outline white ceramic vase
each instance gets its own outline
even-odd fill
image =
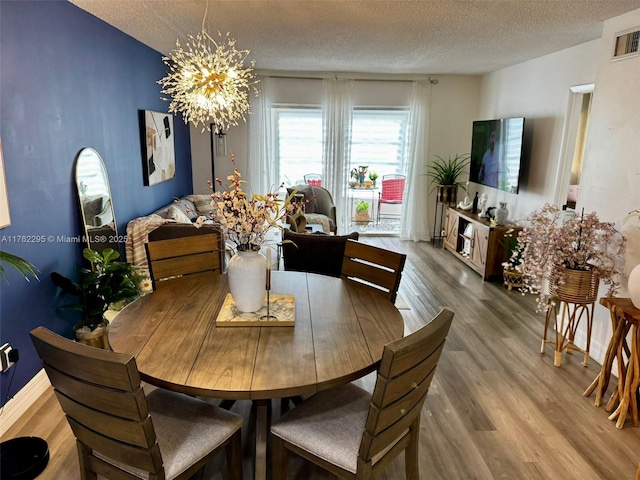
[[[630,297],[633,304],[636,308],[640,309],[640,264],[637,264],[632,270],[629,275],[628,282],[628,288]]]
[[[505,225],[507,221],[509,211],[508,211],[506,202],[499,202],[499,206],[495,211],[495,218],[498,225]]]
[[[259,310],[263,306],[266,296],[266,259],[262,254],[256,251],[239,251],[230,259],[227,271],[230,291],[237,309],[241,312],[254,312]]]

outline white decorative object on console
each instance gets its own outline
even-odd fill
[[[499,206],[495,211],[495,219],[498,225],[505,225],[507,221],[509,211],[508,211],[506,202],[499,202]]]

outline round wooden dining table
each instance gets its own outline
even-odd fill
[[[255,478],[266,478],[266,437],[268,433],[267,403],[270,399],[308,395],[344,384],[374,371],[379,364],[385,344],[404,336],[404,322],[398,309],[382,295],[348,280],[303,272],[273,271],[271,279],[271,292],[295,295],[295,326],[258,326],[216,327],[216,319],[229,290],[227,276],[213,273],[200,274],[158,283],[156,291],[137,300],[123,309],[110,324],[109,339],[113,351],[134,355],[142,379],[155,386],[192,395],[224,399],[253,400],[257,403],[256,428],[256,461]]]

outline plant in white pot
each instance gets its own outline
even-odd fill
[[[563,221],[564,213],[557,207],[547,203],[543,208],[530,214],[526,219],[527,224],[519,234],[517,252],[522,261],[519,269],[523,275],[523,289],[538,296],[538,310],[548,310],[550,297],[557,297],[563,300],[562,295],[568,295],[575,299],[597,296],[597,288],[600,281],[608,286],[607,296],[613,296],[619,288],[625,249],[625,239],[621,233],[617,231],[612,223],[600,221],[596,213],[583,213]]]
[[[252,192],[250,186],[241,178],[241,174],[235,165],[235,155],[231,153],[231,160],[234,166],[233,174],[226,177],[230,184],[225,186],[220,178],[215,180],[223,189],[211,194],[213,207],[212,218],[220,224],[227,240],[235,244],[236,252],[230,259],[227,270],[230,290],[236,308],[241,312],[255,312],[262,307],[266,293],[266,260],[259,250],[267,238],[266,233],[273,228],[281,228],[284,221],[294,215],[294,206],[292,202],[298,190],[293,191],[288,197],[281,199],[278,192],[284,185],[279,186],[277,190],[262,194]],[[297,218],[292,220],[297,223]]]

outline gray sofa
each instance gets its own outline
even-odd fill
[[[142,268],[148,268],[146,253],[144,245],[150,240],[152,241],[204,234],[213,232],[218,233],[218,241],[221,254],[221,266],[226,266],[225,255],[224,236],[219,224],[209,221],[198,229],[193,222],[201,215],[208,216],[213,209],[210,195],[190,195],[179,198],[148,215],[131,220],[127,226],[127,240],[125,246],[126,258],[128,262]]]

